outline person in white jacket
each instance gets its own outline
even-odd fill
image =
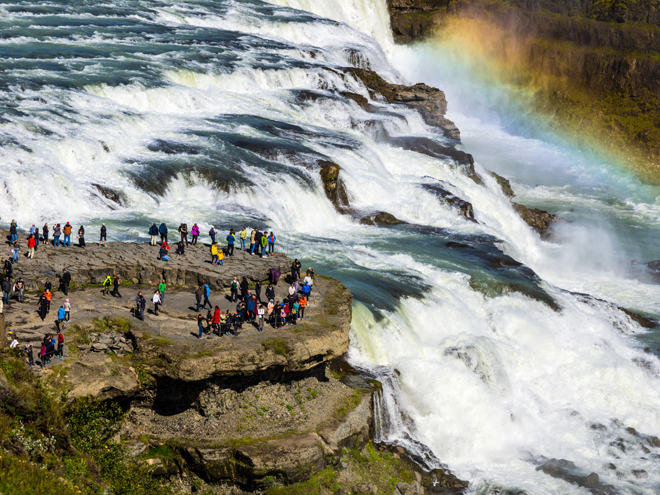
[[[158,309],[159,307],[162,303],[160,295],[160,294],[157,289],[153,296],[152,301],[154,305],[154,315],[157,316],[158,314]]]

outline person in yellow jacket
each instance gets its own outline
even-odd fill
[[[246,227],[243,227],[243,228],[240,233],[241,250],[245,251],[246,247],[246,243],[247,235]]]
[[[216,243],[211,244],[211,253],[212,257],[211,264],[213,265],[217,265],[218,257],[218,247]]]
[[[220,265],[224,266],[224,261],[223,263],[224,257],[224,252],[222,248],[218,248],[218,252],[217,256],[218,260],[216,264],[220,264]]]

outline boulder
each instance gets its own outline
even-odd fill
[[[385,212],[378,212],[373,214],[365,216],[360,219],[360,223],[364,225],[396,225],[406,223],[396,218],[392,214]]]

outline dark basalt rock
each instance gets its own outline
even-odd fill
[[[384,212],[378,212],[361,218],[360,223],[364,225],[395,225],[407,223],[398,219],[390,213]]]
[[[594,473],[586,474],[576,466],[573,462],[563,459],[551,459],[536,468],[537,471],[541,471],[553,477],[564,480],[587,489],[592,493],[596,495],[613,495],[616,493],[613,486],[609,485],[604,485],[600,480],[598,474]]]
[[[453,122],[445,118],[447,104],[444,93],[440,90],[429,86],[423,83],[419,83],[412,86],[407,86],[389,83],[375,72],[369,70],[357,68],[351,68],[347,72],[360,81],[369,89],[373,97],[380,95],[390,104],[401,104],[418,110],[426,123],[440,128],[446,137],[456,141],[460,141],[460,132]]]
[[[349,205],[348,196],[344,185],[339,176],[341,169],[337,164],[323,160],[320,171],[321,181],[322,179],[325,194],[332,203],[337,211],[341,213],[347,213],[349,210]]]
[[[533,209],[515,202],[511,201],[512,206],[525,222],[533,228],[540,235],[542,239],[546,240],[550,239],[551,235],[550,229],[553,224],[562,219],[559,216],[540,209]],[[495,178],[503,193],[511,200],[516,196],[511,186],[509,180],[491,171],[490,175]]]
[[[400,137],[388,136],[387,140],[389,143],[407,150],[413,151],[436,158],[443,159],[449,158],[453,159],[456,163],[464,168],[465,174],[478,184],[483,184],[482,180],[476,173],[474,166],[474,160],[472,155],[452,147],[445,146],[429,138],[417,137]]]
[[[472,204],[454,195],[439,185],[435,184],[422,184],[423,188],[433,193],[445,203],[454,208],[464,217],[469,220],[475,221],[473,208]]]
[[[552,224],[559,220],[558,216],[536,208],[532,209],[518,203],[512,202],[514,208],[526,223],[532,227],[535,231],[539,233],[542,239],[546,240],[551,237],[550,228]]]
[[[125,198],[122,192],[116,190],[109,187],[100,185],[101,184],[91,183],[92,187],[94,187],[99,195],[117,205],[121,206],[125,206]]]

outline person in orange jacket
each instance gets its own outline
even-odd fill
[[[299,307],[298,318],[302,320],[304,317],[304,312],[307,305],[307,299],[303,294],[299,299]]]
[[[66,246],[70,246],[71,242],[71,239],[72,227],[68,221],[62,230],[62,231],[64,235],[64,240],[63,245]]]

